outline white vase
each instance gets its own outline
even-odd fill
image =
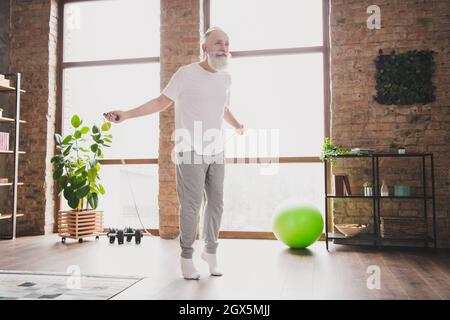
[[[373,195],[373,191],[372,187],[364,187],[364,196],[371,196]]]
[[[383,179],[382,184],[380,192],[381,196],[389,196],[389,193],[387,185]]]

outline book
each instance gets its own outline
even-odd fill
[[[343,176],[345,190],[345,194],[348,195],[352,195],[351,189],[350,186],[349,179],[347,175]]]
[[[338,196],[343,196],[344,194],[344,183],[343,176],[341,175],[335,175],[334,178],[335,185],[334,187],[335,195]]]
[[[335,195],[338,196],[345,196],[352,195],[348,176],[346,175],[336,175],[334,176],[335,184]]]

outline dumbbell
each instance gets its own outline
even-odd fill
[[[136,244],[140,244],[142,237],[142,235],[141,230],[137,229],[135,230],[130,227],[129,227],[125,229],[124,234],[126,237],[127,242],[131,242],[132,237],[133,237],[134,235]]]
[[[108,238],[109,236],[110,244],[112,244],[115,242],[115,238],[117,238],[118,242],[119,245],[124,243],[124,238],[126,237],[127,242],[131,242],[132,236],[133,238],[134,235],[136,244],[140,244],[142,238],[142,234],[141,230],[137,229],[135,230],[129,227],[122,230],[118,229],[118,230],[111,228],[107,234]]]
[[[123,244],[124,240],[124,231],[119,229],[117,229],[111,228],[113,229],[109,229],[109,231],[107,234],[110,244],[114,244],[116,237],[118,241],[118,244]]]

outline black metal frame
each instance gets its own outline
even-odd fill
[[[374,246],[380,247],[383,239],[391,241],[407,241],[412,239],[401,239],[381,238],[380,227],[380,203],[382,199],[423,199],[424,217],[428,231],[428,210],[427,201],[431,199],[432,203],[433,237],[429,237],[427,231],[427,236],[423,239],[425,247],[428,247],[429,241],[433,241],[434,248],[437,249],[436,223],[435,202],[435,190],[434,167],[433,153],[408,153],[404,154],[384,153],[374,153],[370,155],[354,155],[350,154],[337,156],[337,158],[360,158],[371,159],[372,167],[372,181],[374,188],[372,196],[356,195],[351,195],[347,196],[341,195],[333,195],[328,193],[328,167],[329,161],[325,160],[324,165],[325,206],[325,233],[326,249],[329,249],[328,241],[336,239],[350,239],[350,237],[332,232],[329,232],[328,219],[329,218],[328,199],[339,198],[347,198],[372,199],[373,203],[372,209],[374,234],[370,236],[354,238],[364,240],[374,240]],[[379,158],[394,158],[413,157],[422,158],[422,179],[423,195],[417,196],[381,196],[379,193]],[[427,195],[426,172],[426,159],[428,156],[430,160],[431,178],[431,195]]]

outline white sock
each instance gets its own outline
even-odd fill
[[[196,269],[193,263],[193,261],[192,259],[188,259],[181,257],[180,263],[181,261],[181,266],[182,274],[185,279],[192,280],[198,280],[200,277],[200,275]]]
[[[210,274],[214,276],[221,276],[224,274],[218,269],[217,265],[217,261],[216,254],[211,254],[204,251],[201,255],[201,258],[208,263],[209,267]]]

